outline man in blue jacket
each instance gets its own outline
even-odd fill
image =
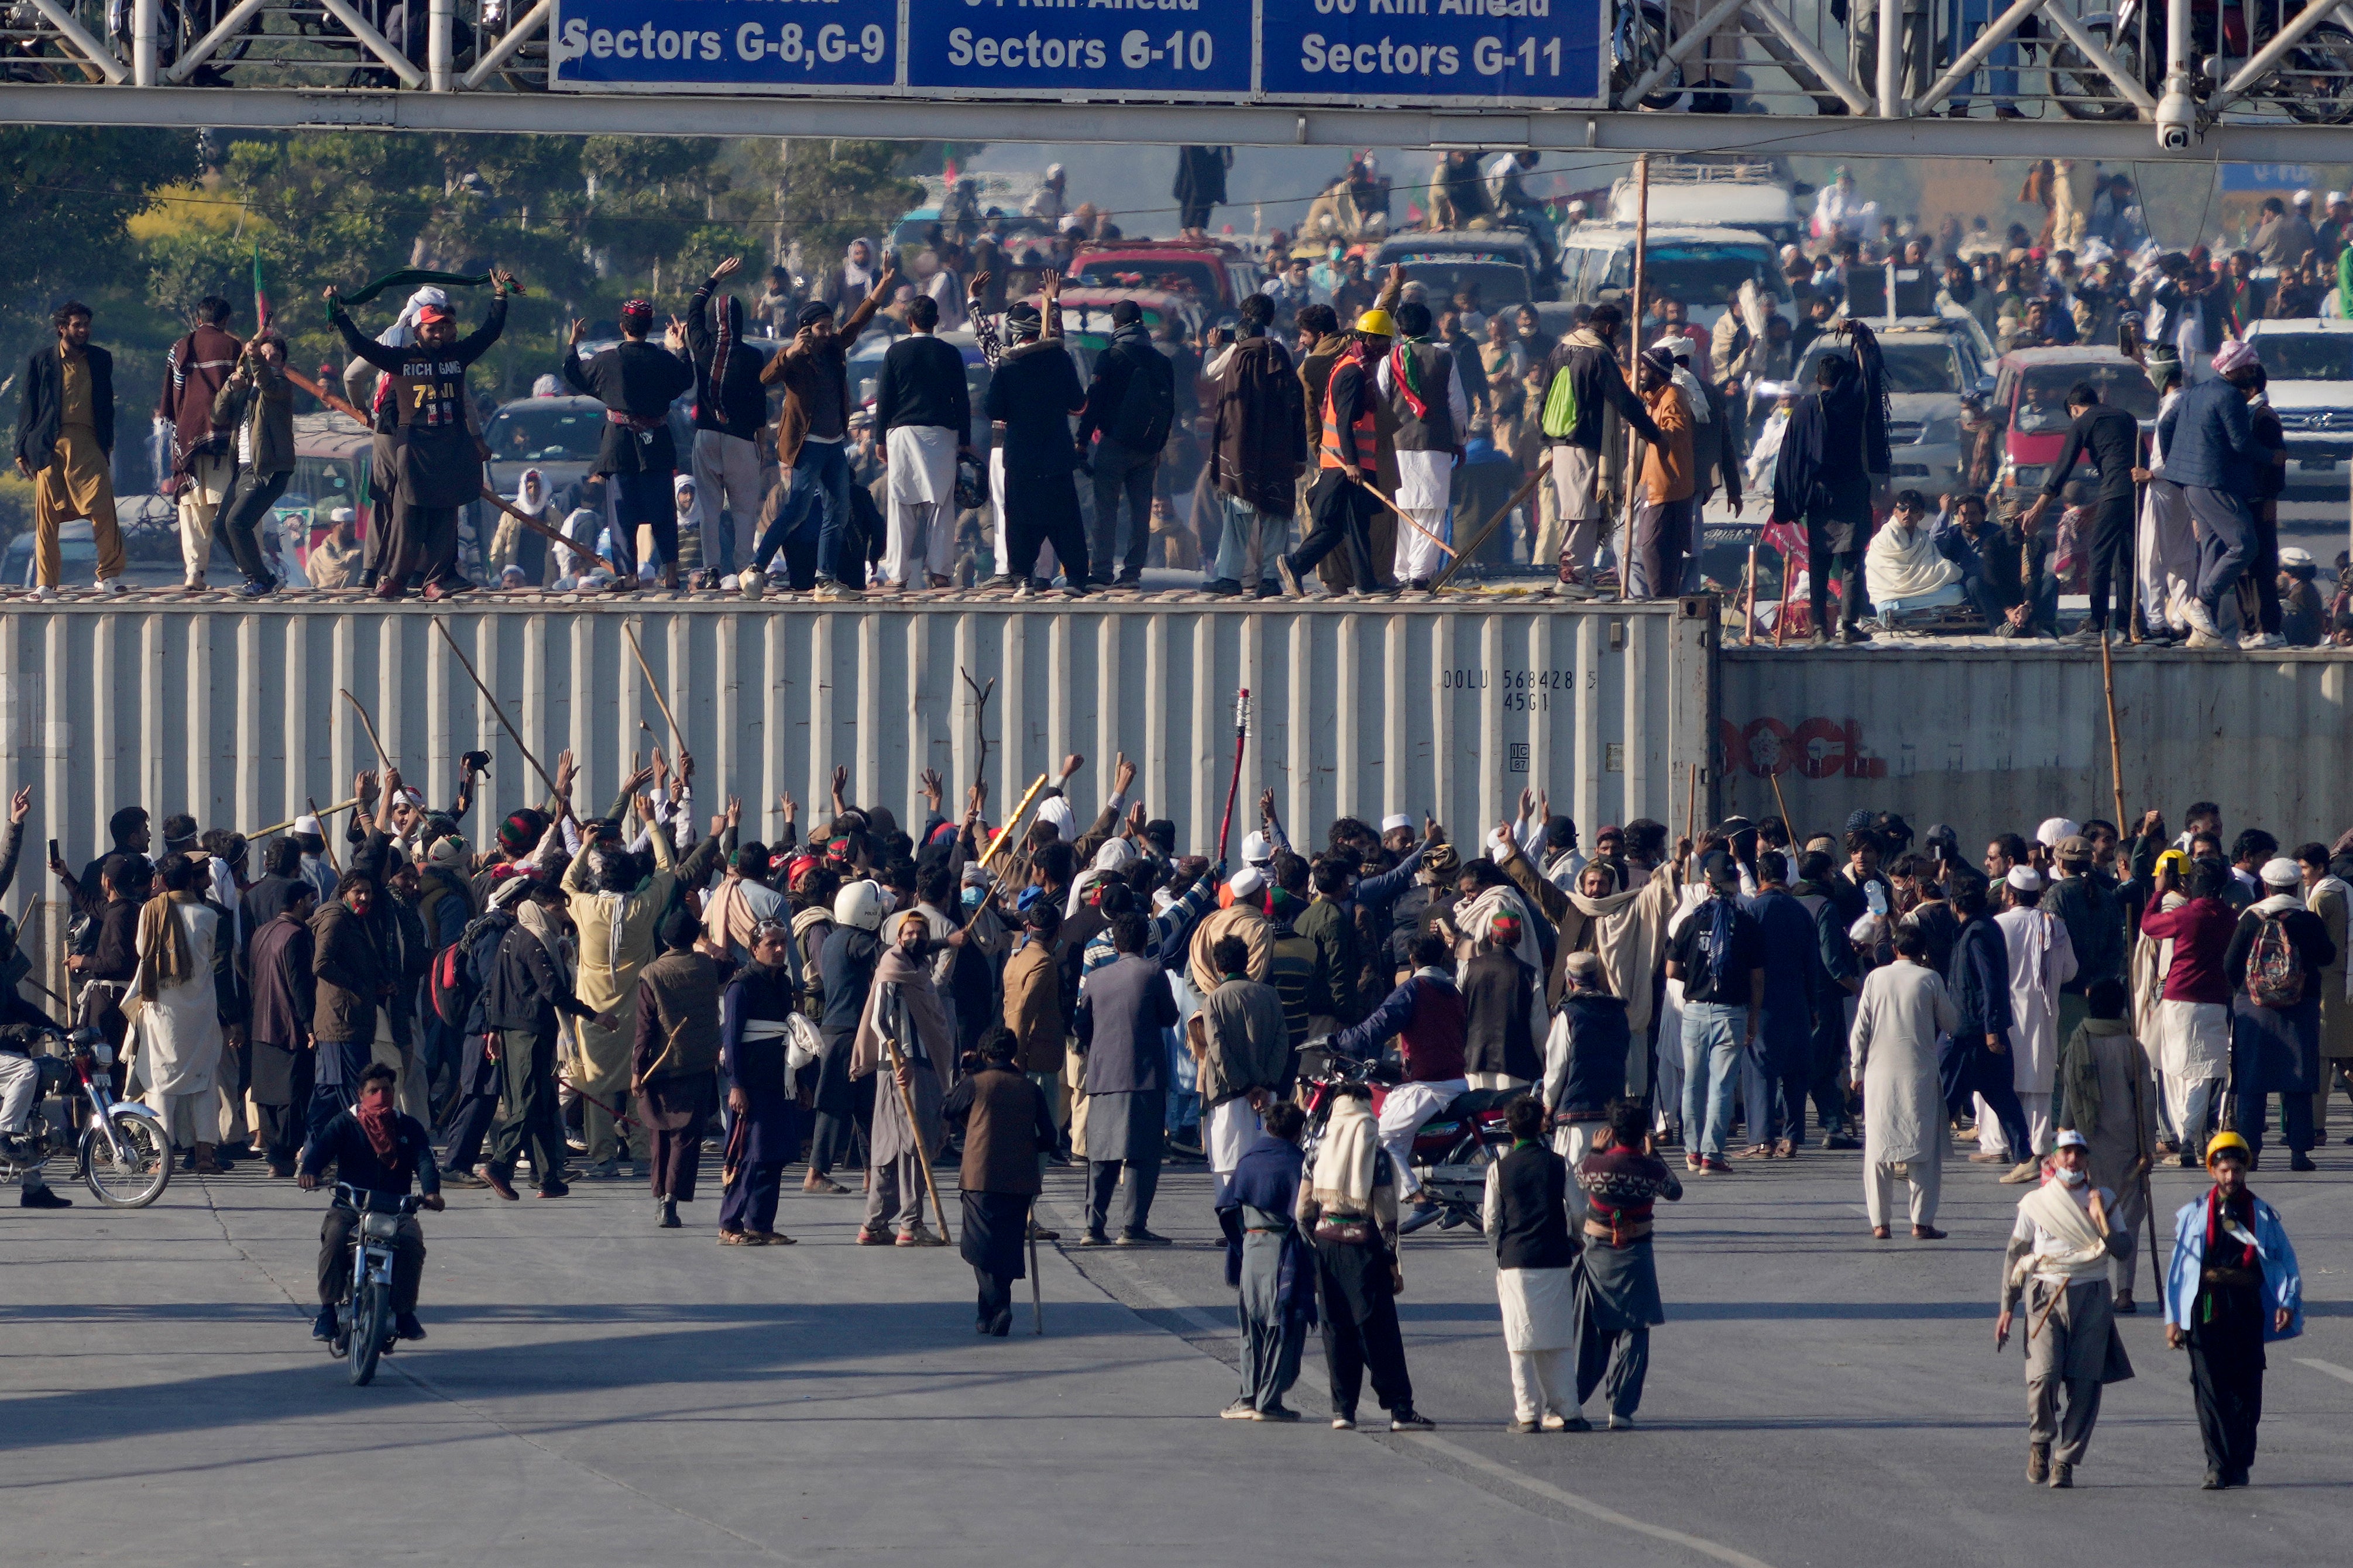
[[[1974,875],[1955,877],[1947,898],[1962,924],[1954,947],[1947,983],[1960,1022],[1945,1047],[1941,1066],[1948,1111],[1957,1118],[1975,1096],[1982,1097],[2000,1122],[2006,1145],[2015,1158],[2026,1158],[2031,1143],[2016,1089],[2008,1033],[2013,1022],[2010,1004],[2009,957],[2004,935],[1988,910],[1986,882]]]
[[[2191,647],[2223,646],[2214,610],[2223,596],[2234,591],[2255,548],[2255,525],[2250,508],[2259,466],[2265,461],[2255,439],[2249,403],[2261,384],[2262,370],[2253,347],[2234,339],[2225,341],[2211,361],[2218,378],[2192,385],[2159,420],[2158,440],[2165,456],[2165,479],[2180,486],[2201,535],[2196,594],[2182,610],[2192,629]]]
[[[2203,1490],[2248,1485],[2261,1414],[2266,1342],[2297,1337],[2304,1329],[2297,1259],[2277,1212],[2246,1187],[2249,1146],[2238,1133],[2224,1131],[2209,1142],[2205,1159],[2214,1184],[2210,1193],[2179,1210],[2165,1294],[2168,1345],[2189,1352],[2193,1393],[2207,1459]]]

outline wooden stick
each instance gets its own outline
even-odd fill
[[[1398,515],[1403,521],[1451,558],[1460,559],[1456,551],[1415,520],[1393,500],[1383,494],[1368,482],[1362,482],[1359,487]]]
[[[594,556],[594,550],[587,550],[555,529],[523,512],[485,485],[481,493],[481,499],[490,502],[501,511],[526,529],[534,531],[576,553]]]
[[[909,1122],[909,1131],[916,1144],[924,1182],[939,1222],[942,1237],[953,1245],[954,1237],[939,1192],[914,1106],[911,1087],[898,1079],[902,1064],[895,1041],[886,1033],[881,1036],[893,1083]]]
[[[365,428],[373,431],[373,424],[368,416],[339,395],[314,382],[290,365],[283,370],[286,379],[295,386],[318,400],[332,411],[343,414]]]
[[[382,743],[367,710],[349,690],[338,689],[340,692],[358,714],[385,770],[393,770],[396,766]]]
[[[1462,565],[1476,554],[1494,530],[1520,505],[1531,495],[1535,486],[1544,476],[1545,470],[1541,468],[1531,474],[1509,500],[1485,522],[1471,541],[1432,583],[1432,593],[1443,589]]]
[[[1036,1198],[1032,1195],[1026,1229],[1029,1277],[1032,1288],[1034,1334],[1043,1336],[1041,1289],[1039,1282],[1037,1248]]]
[[[333,843],[332,835],[322,832],[322,848],[329,861],[331,868],[336,872],[339,879],[343,872],[332,847]],[[305,797],[310,815],[319,816],[314,798]]]
[[[1744,647],[1754,646],[1757,557],[1757,546],[1752,542],[1747,554],[1744,619]]]
[[[436,616],[432,623],[447,643],[525,760],[549,790],[551,797],[558,799],[565,815],[572,815],[569,800],[563,798],[554,783],[523,741],[448,628],[445,621]]]
[[[1778,779],[1778,769],[1767,773],[1788,840],[1793,847],[1801,843],[1796,826],[1790,817]]]
[[[257,840],[266,836],[290,828],[297,819],[287,819],[251,831],[244,835],[250,840]],[[360,804],[357,796],[330,807],[323,812],[312,812],[323,825],[328,817],[337,815]]]
[[[1686,762],[1687,780],[1686,836],[1695,843],[1697,835],[1695,826],[1697,782],[1700,769],[1697,763]]]
[[[1012,832],[1047,781],[1049,774],[1042,772],[1018,804],[1012,816],[991,839],[980,860],[984,869],[991,863],[1000,847],[1008,842]]]
[[[1645,303],[1649,178],[1648,154],[1637,158],[1638,207],[1634,253],[1631,311],[1625,327],[1628,344],[1628,385],[1639,394],[1637,367],[1642,352],[1641,338]],[[1618,562],[1619,598],[1621,603],[1629,600],[1637,490],[1639,484],[1639,435],[1630,427],[1629,432],[1624,546]]]
[[[2114,686],[2112,657],[2105,628],[2101,631],[2101,659],[2107,727],[2111,753],[2113,795],[2118,833],[2122,834],[2125,822],[2125,798],[2122,786],[2120,746]]]
[[[684,749],[682,732],[661,691],[646,659],[634,631],[625,619],[623,629],[646,682],[671,731],[675,749],[683,754]]]
[[[986,710],[997,679],[990,677],[985,687],[975,681],[968,672],[959,667],[959,674],[975,695],[976,730],[979,759],[976,765],[974,784],[976,792],[986,784],[986,768],[988,748],[985,720]]]

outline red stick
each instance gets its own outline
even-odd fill
[[[1237,798],[1243,763],[1243,756],[1247,730],[1249,689],[1240,689],[1237,705],[1236,754],[1228,799],[1221,823],[1219,845],[1220,860],[1224,859],[1232,815]]]

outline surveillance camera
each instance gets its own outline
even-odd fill
[[[2160,149],[2169,152],[2188,151],[2199,135],[2199,104],[2197,99],[2188,92],[2175,89],[2167,91],[2158,105],[2155,119],[2157,137]]]

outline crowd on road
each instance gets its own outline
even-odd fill
[[[2199,802],[2177,837],[2154,811],[2131,826],[2060,819],[1991,837],[1974,864],[1952,829],[1857,812],[1834,835],[1734,818],[1683,839],[1646,818],[1582,835],[1537,794],[1461,846],[1436,822],[1334,820],[1318,847],[1287,830],[1268,791],[1235,862],[1150,814],[1124,757],[1092,819],[1076,808],[1072,754],[992,831],[978,785],[953,815],[944,781],[926,773],[919,823],[850,800],[836,769],[829,814],[804,838],[791,797],[756,839],[737,799],[698,817],[695,759],[656,751],[596,817],[580,817],[568,752],[544,801],[505,815],[482,855],[461,832],[487,787],[475,753],[438,809],[396,772],[357,777],[346,825],[309,815],[264,841],[123,807],[108,848],[77,874],[52,849],[51,869],[71,908],[71,1018],[119,1048],[112,1068],[196,1173],[243,1165],[300,1182],[562,1199],[578,1180],[646,1182],[651,1224],[679,1228],[720,1155],[719,1243],[774,1247],[784,1171],[800,1165],[802,1193],[862,1200],[859,1246],[959,1247],[977,1273],[977,1328],[1005,1334],[1035,1219],[1046,1167],[1085,1173],[1081,1248],[1165,1247],[1150,1220],[1164,1164],[1198,1159],[1216,1176],[1243,1327],[1243,1389],[1227,1416],[1283,1422],[1308,1327],[1321,1324],[1335,1426],[1355,1424],[1365,1378],[1395,1429],[1421,1427],[1397,1319],[1409,1236],[1471,1222],[1493,1244],[1519,1431],[1576,1429],[1599,1389],[1613,1429],[1633,1424],[1661,1304],[1652,1254],[1656,1204],[1759,1163],[1856,1150],[1873,1237],[1935,1242],[1947,1148],[2022,1192],[2000,1305],[2029,1314],[2031,1475],[2063,1487],[2084,1457],[2103,1383],[2129,1373],[2113,1319],[2130,1313],[2143,1225],[2168,1325],[2189,1348],[2214,1485],[2245,1480],[2266,1340],[2295,1331],[2301,1284],[2278,1215],[2245,1189],[2280,1119],[2288,1171],[2316,1169],[2337,1088],[2353,1097],[2353,837],[2292,849]],[[0,1050],[0,1133],[24,1136],[49,1020],[16,995]],[[2214,1194],[2180,1211],[2169,1253],[2155,1253],[2149,1172],[2169,1161],[2215,1171]],[[332,1338],[351,1215],[341,1199],[322,1237],[320,1334]],[[404,1220],[394,1303],[413,1338],[424,1238]],[[16,795],[0,886],[13,879],[32,797]],[[19,1162],[26,1207],[68,1204]],[[957,1167],[961,1216],[942,1206],[938,1163]]]

